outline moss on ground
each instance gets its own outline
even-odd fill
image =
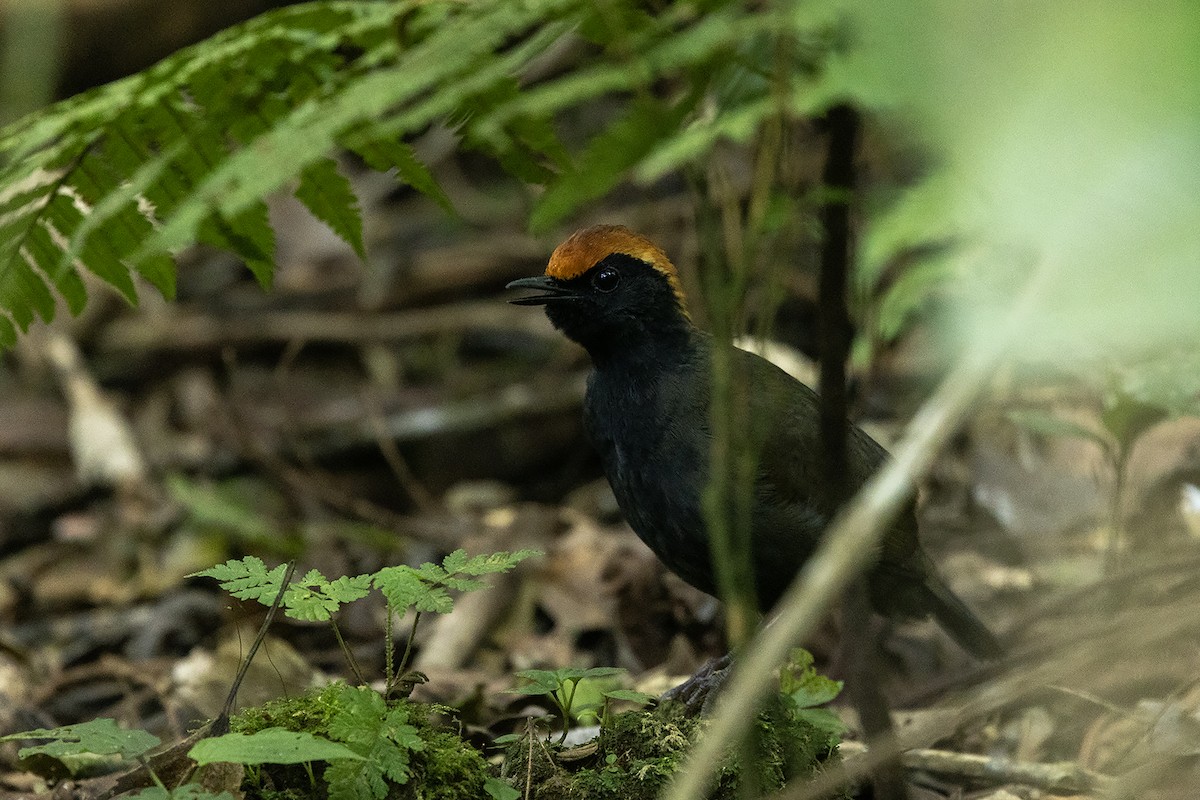
[[[653,800],[668,783],[706,723],[687,716],[679,705],[669,704],[657,708],[609,715],[596,742],[574,758],[536,734],[515,741],[505,753],[503,773],[522,796],[540,800]],[[744,781],[756,795],[781,789],[787,781],[811,776],[837,755],[830,750],[830,734],[790,712],[785,699],[778,695],[776,702],[760,715],[750,742],[741,752],[730,755],[718,771],[712,800],[738,797]],[[383,713],[403,709],[402,721],[416,730],[421,749],[408,751],[407,781],[378,784],[379,790],[398,800],[490,800],[484,785],[492,772],[479,751],[453,731],[434,724],[439,708],[397,699]],[[349,697],[362,701],[361,691],[338,684],[291,699],[278,700],[243,712],[232,720],[233,731],[247,734],[273,727],[306,732],[338,741],[346,726],[341,714]],[[326,797],[323,763],[314,763],[311,774],[305,765],[265,765],[248,769],[244,795],[251,800],[301,800]],[[377,697],[371,700],[375,709],[384,709]],[[367,716],[379,720],[378,710]]]
[[[506,753],[505,770],[524,797],[526,774],[532,775],[529,796],[535,800],[652,800],[662,791],[678,767],[704,723],[686,716],[678,705],[666,705],[652,711],[634,711],[613,715],[602,728],[594,753],[577,761],[564,761],[554,747],[539,738],[525,738],[512,745]],[[741,780],[750,780],[757,793],[781,789],[788,780],[811,776],[835,755],[828,750],[829,734],[793,717],[781,701],[760,715],[753,742],[745,752],[754,754],[751,758],[731,756],[719,770],[712,799],[737,798]]]
[[[401,784],[389,784],[386,796],[400,800],[486,800],[488,796],[483,787],[491,771],[480,752],[454,732],[436,725],[432,719],[438,711],[437,707],[395,699],[389,708],[403,704],[408,712],[408,724],[413,726],[422,741],[422,749],[409,752],[408,780]],[[276,700],[244,711],[231,720],[232,731],[247,734],[273,727],[306,732],[335,740],[340,738],[331,734],[330,723],[338,713],[347,687],[340,683],[293,698]],[[314,763],[312,776],[303,765],[284,765],[266,764],[252,771],[244,791],[250,800],[299,800],[303,798],[323,798],[327,795],[321,777],[325,764]]]

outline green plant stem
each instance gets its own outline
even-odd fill
[[[416,629],[423,612],[415,611],[413,620],[403,656],[397,671],[398,675],[403,673],[408,667],[414,641]]]
[[[349,665],[354,674],[356,679],[360,685],[366,685],[367,682],[356,661],[351,650],[345,641],[335,620],[330,618],[330,624],[339,645],[347,659]]]
[[[562,682],[559,687],[552,695],[559,708],[563,723],[563,731],[558,743],[560,746],[564,743],[570,729],[571,710],[576,689],[579,681],[572,681],[568,680]]]
[[[165,791],[169,791],[152,767],[148,758],[144,754],[137,756],[137,760],[157,787]]]
[[[262,644],[283,600],[296,569],[296,560],[292,559],[288,564],[280,583],[280,588],[267,612],[253,642],[230,687],[221,711],[210,725],[209,734],[215,736],[229,732],[229,718],[235,703],[238,692],[253,659]]]
[[[1123,560],[1120,551],[1123,539],[1123,529],[1122,510],[1126,479],[1126,467],[1130,448],[1123,442],[1117,442],[1113,458],[1114,481],[1108,511],[1109,518],[1108,523],[1109,528],[1104,567],[1106,574],[1111,575],[1119,569]]]
[[[709,315],[713,334],[711,406],[709,416],[713,434],[710,452],[710,472],[702,497],[703,519],[708,530],[711,555],[720,599],[726,604],[727,618],[726,627],[730,644],[736,651],[751,637],[758,620],[749,537],[752,483],[748,482],[757,454],[746,444],[749,421],[741,410],[746,397],[734,387],[732,338],[745,286],[747,249],[744,240],[738,202],[726,172],[718,162],[704,175],[698,229],[702,238],[701,252],[708,254],[705,272]]]
[[[396,674],[394,670],[394,650],[393,631],[394,625],[393,620],[395,609],[389,600],[386,604],[385,619],[385,646],[384,650],[385,664],[385,688],[384,695],[385,699],[390,697],[396,678]]]

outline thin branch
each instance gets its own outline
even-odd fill
[[[837,105],[826,114],[829,143],[823,175],[824,200],[820,215],[824,234],[819,279],[820,389],[819,415],[823,461],[821,493],[823,506],[830,509],[840,507],[848,498],[851,488],[847,454],[848,410],[845,365],[850,350],[847,292],[851,268],[851,205],[856,180],[855,155],[859,129],[859,114],[849,105]],[[842,606],[843,620],[842,650],[849,664],[848,694],[860,717],[869,743],[891,742],[895,735],[886,699],[879,685],[878,628],[873,621],[867,579],[861,574],[848,586]],[[897,760],[884,760],[873,769],[872,780],[875,796],[881,800],[903,800],[907,795],[903,772]]]
[[[254,657],[264,640],[282,603],[296,569],[296,559],[288,562],[280,584],[280,588],[271,605],[235,677],[219,714],[210,725],[208,735],[217,736],[229,731],[229,717],[235,704],[237,695]]]
[[[933,749],[915,749],[903,753],[900,760],[906,769],[923,771],[995,784],[1020,784],[1051,792],[1083,792],[1106,791],[1113,785],[1115,779],[1087,769],[1074,762],[1038,763]],[[847,742],[840,745],[843,756],[849,761],[867,757],[869,748],[857,742]]]
[[[336,639],[359,685],[366,685],[369,683],[364,676],[351,649],[343,638],[339,627],[334,619],[330,618],[330,624]]]
[[[420,611],[415,611],[404,653],[396,673],[401,674],[408,669],[409,664],[417,627],[422,615]]]
[[[295,341],[344,343],[358,345],[373,342],[395,342],[445,334],[473,331],[521,332],[534,337],[552,339],[553,330],[545,319],[513,312],[508,306],[489,300],[464,302],[425,309],[409,309],[393,312],[276,310],[241,318],[228,318],[192,311],[169,309],[158,315],[126,316],[113,321],[99,334],[95,346],[100,356],[144,359],[155,353],[186,351],[190,353],[230,346],[246,346]]]
[[[396,674],[394,668],[394,641],[393,636],[395,611],[390,601],[388,601],[385,608],[385,633],[384,637],[385,645],[384,651],[385,663],[384,667],[385,679],[385,689],[383,695],[385,699],[390,697],[395,681]]]

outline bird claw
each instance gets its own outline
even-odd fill
[[[716,696],[726,680],[732,667],[732,657],[728,654],[717,658],[710,659],[691,678],[662,694],[662,700],[666,702],[675,702],[683,704],[687,716],[709,716]]]

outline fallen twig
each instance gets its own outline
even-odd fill
[[[906,770],[921,770],[944,775],[980,780],[994,784],[1020,784],[1048,791],[1061,792],[1082,792],[1105,791],[1112,785],[1114,778],[1087,769],[1074,762],[1039,763],[934,749],[916,749],[903,752],[900,757],[901,763]],[[844,742],[839,749],[847,762],[866,757],[868,747],[857,742]]]

